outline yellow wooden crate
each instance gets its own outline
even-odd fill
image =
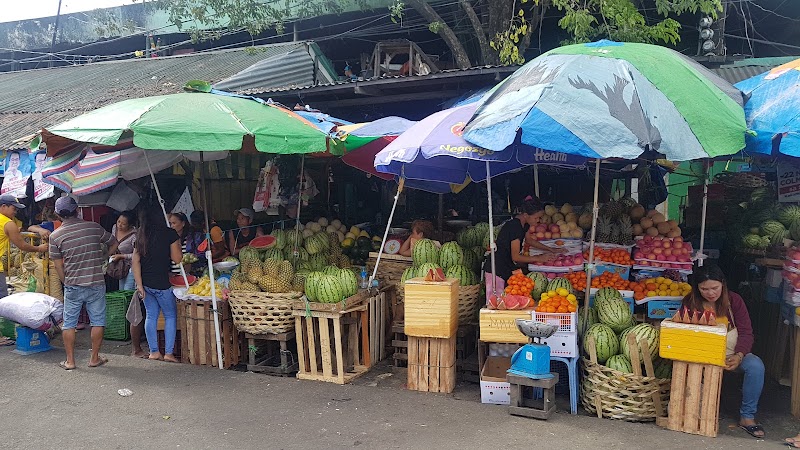
[[[503,343],[526,343],[530,342],[529,338],[520,332],[517,327],[515,320],[519,318],[528,320],[532,320],[532,310],[495,310],[484,308],[480,310],[479,318],[480,334],[480,341],[486,342]]]
[[[670,320],[665,320],[661,322],[659,354],[662,358],[693,363],[725,366],[727,329],[725,325],[712,326],[677,323]]]
[[[415,278],[405,281],[405,308],[404,329],[407,336],[434,338],[449,338],[456,335],[458,324],[458,280],[449,278],[443,282],[429,282],[421,278]]]

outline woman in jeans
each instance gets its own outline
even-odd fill
[[[132,211],[126,211],[121,213],[112,229],[112,233],[119,244],[117,254],[111,256],[114,260],[125,259],[132,260],[136,238],[136,226],[135,228],[136,217]],[[135,289],[135,280],[131,269],[126,277],[119,280],[119,290],[131,291]]]
[[[136,245],[133,256],[133,268],[137,290],[144,300],[146,313],[145,324],[145,332],[150,352],[149,359],[178,362],[173,354],[177,327],[177,313],[176,300],[169,283],[170,263],[179,263],[182,257],[180,239],[175,231],[167,226],[160,209],[156,207],[145,211],[141,216]],[[165,355],[160,354],[157,337],[157,323],[161,312],[165,320]]]

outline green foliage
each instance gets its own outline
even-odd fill
[[[653,0],[660,20],[655,22],[647,20],[633,0],[550,0],[552,5],[556,7],[563,15],[559,22],[559,26],[570,34],[571,38],[566,43],[575,43],[588,42],[603,38],[624,42],[660,43],[675,44],[680,40],[680,24],[668,16],[686,13],[702,13],[715,17],[722,9],[721,0]],[[539,3],[545,0],[534,0]]]
[[[405,4],[401,1],[397,0],[388,7],[390,15],[390,20],[394,23],[398,23],[402,21],[403,16],[403,12],[405,8]]]

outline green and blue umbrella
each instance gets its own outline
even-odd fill
[[[734,154],[744,148],[747,129],[744,113],[742,92],[684,55],[662,46],[604,41],[564,46],[548,52],[526,64],[494,88],[466,126],[464,136],[467,141],[496,152],[505,149],[518,140],[528,146],[592,158],[612,158],[635,159],[646,151],[656,152],[671,160],[682,161]]]

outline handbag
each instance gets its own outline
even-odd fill
[[[131,269],[131,262],[127,257],[108,262],[105,273],[108,277],[118,280],[123,279],[127,277]],[[120,244],[129,238],[134,235],[134,233],[130,233],[121,240]]]

